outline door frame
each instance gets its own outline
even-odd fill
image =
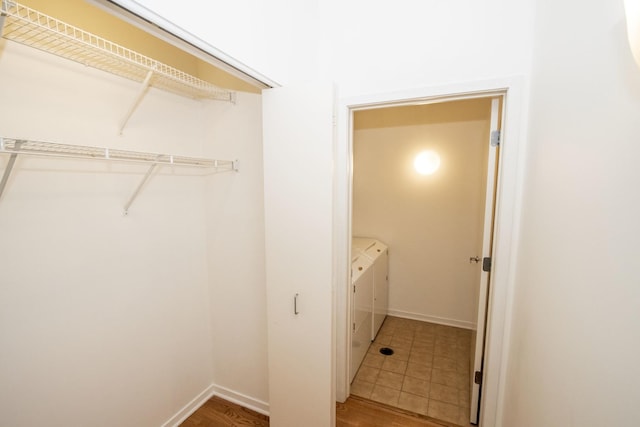
[[[493,252],[495,193],[497,186],[497,168],[500,163],[500,146],[494,147],[492,141],[494,131],[501,132],[502,116],[503,110],[501,106],[504,102],[504,95],[491,97],[489,134],[484,144],[490,143],[486,158],[485,193],[483,219],[482,246],[480,254],[483,260],[483,267],[480,271],[477,279],[478,291],[476,322],[476,327],[472,335],[472,342],[470,370],[473,376],[469,378],[471,386],[470,412],[469,416],[472,423],[477,424],[479,419],[479,408],[482,386],[483,361],[484,357],[487,307],[488,303],[488,291],[491,286],[491,267],[488,271],[484,271],[484,261],[485,257],[492,259]],[[475,376],[479,372],[482,380],[475,382]]]
[[[504,385],[507,367],[513,294],[521,199],[523,185],[524,135],[523,113],[525,104],[524,80],[521,76],[500,79],[461,83],[434,87],[408,89],[404,91],[383,93],[340,99],[337,107],[335,148],[334,211],[334,314],[336,355],[334,359],[336,376],[336,399],[342,402],[349,396],[350,390],[348,371],[350,351],[349,274],[349,256],[351,249],[353,134],[353,113],[358,110],[417,104],[436,103],[497,95],[504,97],[504,120],[502,128],[501,155],[497,179],[492,284],[488,298],[485,357],[485,371],[479,421],[480,426],[499,426],[504,399]]]

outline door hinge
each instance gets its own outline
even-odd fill
[[[491,270],[492,262],[492,258],[490,257],[484,257],[483,259],[482,270],[485,272],[490,272]]]
[[[482,372],[480,371],[475,371],[474,376],[474,383],[480,385],[482,384]]]
[[[353,285],[353,292],[356,293],[356,287],[357,286]]]
[[[356,329],[356,325],[354,322],[353,324],[353,329],[354,333]]]
[[[499,130],[495,130],[491,132],[490,139],[490,144],[492,147],[496,147],[500,145],[501,141],[501,131]]]

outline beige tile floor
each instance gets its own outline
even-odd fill
[[[470,357],[471,331],[453,327],[388,316],[368,352],[351,386],[352,394],[462,426],[472,426],[469,422],[470,390]],[[378,350],[384,346],[394,349],[394,355],[384,356]]]

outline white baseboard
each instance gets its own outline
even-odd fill
[[[403,318],[422,321],[438,324],[466,329],[475,330],[477,325],[473,322],[459,320],[440,317],[408,312],[397,310],[389,309],[387,313],[388,315]]]
[[[188,403],[176,414],[161,426],[164,427],[177,427],[199,408],[208,400],[215,394],[214,385],[210,385],[197,396]]]
[[[269,416],[269,403],[253,398],[218,385],[211,385],[214,389],[214,395],[218,396],[226,400],[237,404],[267,416]]]
[[[269,415],[269,407],[268,403],[262,401],[214,384],[211,384],[170,419],[161,426],[164,427],[177,427],[212,397],[217,396],[231,402],[253,410],[264,415]]]

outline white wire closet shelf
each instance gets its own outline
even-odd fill
[[[89,66],[184,96],[199,99],[211,99],[235,102],[235,92],[218,87],[189,74],[129,49],[13,1],[9,0],[0,0],[2,4],[0,23],[0,31],[4,38]]]
[[[165,154],[114,149],[89,146],[74,145],[14,138],[0,137],[0,154],[6,154],[10,155],[0,183],[0,198],[1,198],[14,166],[16,160],[19,155],[25,155],[49,157],[140,163],[150,165],[145,176],[125,205],[124,210],[126,216],[129,208],[138,195],[144,185],[151,176],[156,167],[164,165],[186,167],[206,168],[211,169],[215,172],[225,172],[238,171],[238,161],[222,160]]]
[[[0,137],[0,153],[73,158],[83,159],[146,163],[151,164],[211,168],[221,171],[231,171],[236,170],[235,161],[227,160],[219,160],[166,154],[143,152],[88,146],[74,145],[40,141],[26,140],[14,138]]]

